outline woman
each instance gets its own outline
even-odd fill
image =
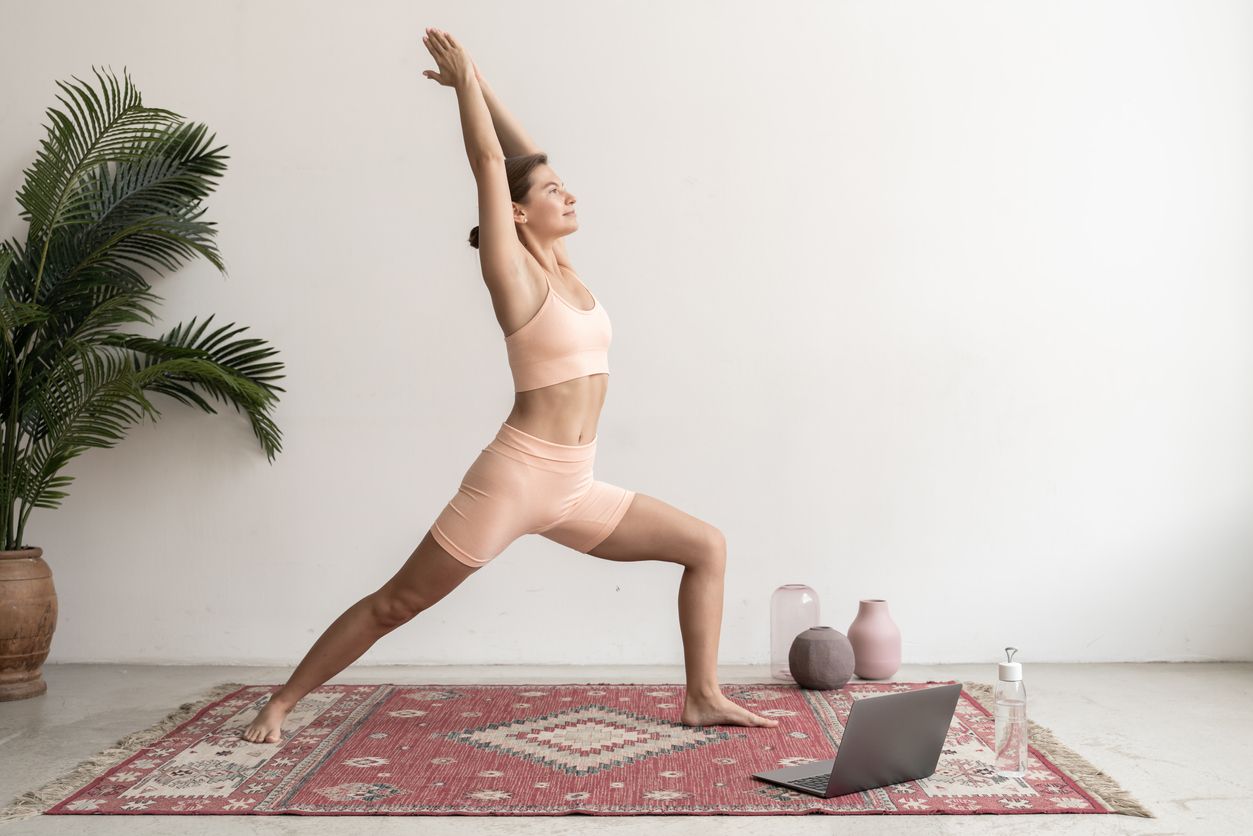
[[[282,688],[274,693],[242,736],[253,742],[280,743],[282,721],[302,697],[347,667],[383,636],[434,605],[519,536],[533,532],[593,556],[616,561],[665,560],[684,566],[678,597],[687,684],[681,722],[686,725],[736,724],[775,727],[778,722],[752,713],[721,695],[716,675],[726,549],[722,531],[655,498],[592,479],[599,415],[606,395],[611,328],[605,309],[571,269],[562,238],[578,229],[575,199],[524,131],[494,96],[466,51],[449,33],[429,27],[423,40],[440,68],[423,75],[456,90],[467,153],[477,182],[480,224],[471,231],[470,243],[480,250],[481,267],[505,341],[515,387],[515,404],[497,434],[469,468],[460,487],[402,568],[384,585],[349,608],[319,638]]]

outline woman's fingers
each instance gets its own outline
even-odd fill
[[[446,84],[445,77],[460,77],[473,63],[468,54],[451,34],[433,27],[427,27],[423,40],[435,59],[441,72],[438,78],[431,76],[442,84]]]
[[[440,48],[447,49],[459,49],[460,45],[453,37],[450,33],[432,27],[428,27],[427,31],[431,38]]]

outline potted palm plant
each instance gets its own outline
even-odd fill
[[[206,332],[212,318],[177,326],[156,337],[124,332],[129,324],[154,321],[148,305],[158,300],[140,269],[174,271],[183,259],[198,253],[227,273],[212,240],[214,223],[199,220],[203,200],[225,168],[222,147],[210,149],[205,127],[164,109],[145,107],[124,68],[122,81],[94,69],[100,91],[79,79],[63,84],[65,110],[48,109],[47,135],[16,197],[28,227],[24,245],[15,239],[0,242],[0,613],[0,701],[38,696],[48,689],[41,672],[56,624],[57,602],[51,571],[39,546],[28,545],[25,527],[32,508],[57,509],[73,477],[60,472],[85,449],[114,447],[130,425],[160,414],[146,394],[160,393],[216,414],[206,395],[245,413],[270,463],[280,450],[281,434],[269,415],[283,389],[273,384],[283,366],[267,359],[278,352],[260,340],[235,336],[247,327],[222,326]]]

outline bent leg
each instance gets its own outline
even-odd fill
[[[684,649],[687,689],[681,720],[686,725],[736,724],[775,727],[778,721],[757,715],[722,696],[716,670],[723,607],[726,542],[720,529],[652,496],[638,492],[620,521],[604,539],[587,553],[599,558],[617,561],[665,560],[684,566],[678,594],[679,621]]]
[[[725,541],[719,529],[661,500],[638,492],[628,510],[609,534],[587,553],[599,558],[617,561],[661,560],[681,564],[684,569],[678,592],[679,623],[683,641],[688,691],[704,697],[720,694],[716,670],[722,616],[726,554]]]

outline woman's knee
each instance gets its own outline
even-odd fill
[[[710,525],[707,535],[709,540],[709,553],[713,560],[720,565],[727,563],[727,537],[717,525]]]
[[[421,597],[410,592],[384,586],[370,596],[372,612],[376,621],[383,627],[392,628],[399,626],[409,621],[430,606]]]
[[[702,529],[700,561],[703,567],[719,569],[725,568],[727,550],[725,537],[720,529],[710,524],[705,524]]]
[[[429,532],[405,564],[392,578],[373,594],[373,610],[380,623],[393,626],[404,623],[439,602],[479,568],[465,565],[448,553]]]

